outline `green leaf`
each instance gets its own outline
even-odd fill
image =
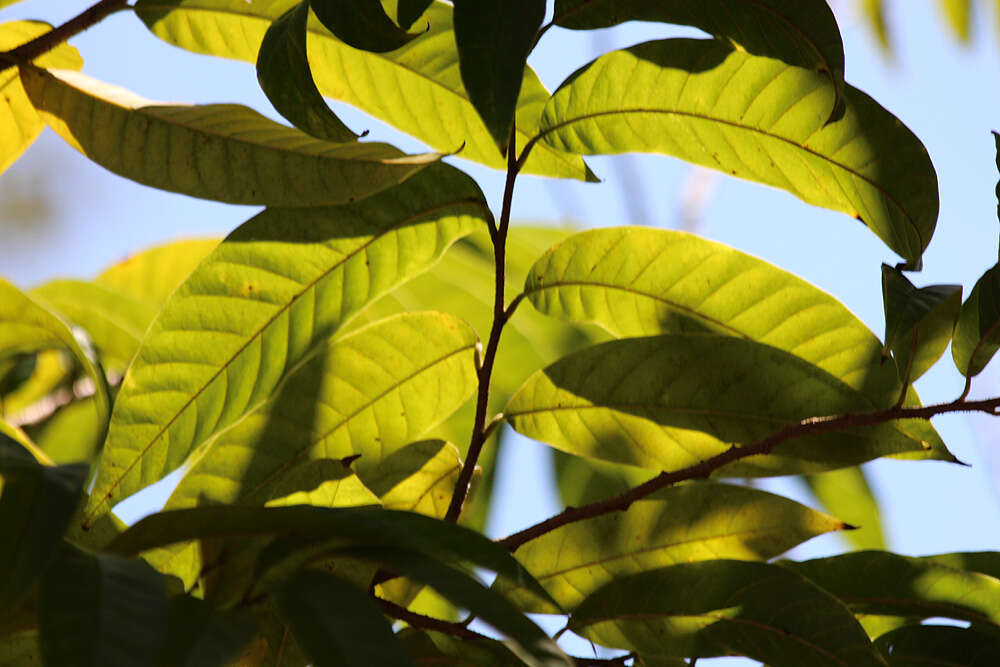
[[[306,0],[295,6],[273,22],[263,37],[256,62],[258,80],[262,89],[276,110],[297,128],[315,137],[334,142],[349,142],[357,139],[357,135],[344,125],[328,107],[317,89],[310,70],[306,50],[307,33],[306,29],[310,3]],[[340,3],[354,7],[355,3]]]
[[[534,307],[543,313],[574,322],[595,322],[616,337],[709,331],[752,340],[785,350],[833,375],[868,398],[870,411],[894,405],[903,388],[894,368],[883,363],[880,340],[839,301],[803,280],[768,263],[728,247],[682,232],[633,227],[590,230],[576,234],[550,249],[528,272],[523,290]],[[897,423],[896,429],[931,445],[931,457],[955,460],[928,422],[913,420]],[[917,395],[911,390],[904,405],[920,405]]]
[[[813,475],[805,475],[803,480],[812,494],[826,511],[850,523],[855,529],[839,534],[857,549],[885,549],[886,543],[881,525],[879,507],[871,489],[863,469],[855,466]]]
[[[155,104],[128,91],[75,73],[22,68],[21,79],[32,103],[58,135],[90,159],[114,173],[155,188],[228,203],[294,207],[333,205],[357,201],[401,182],[440,159],[440,153],[407,156],[388,144],[360,143],[335,144],[315,139],[300,131],[278,124],[246,107],[231,104],[199,105]],[[167,154],[168,160],[152,159]]]
[[[456,447],[449,442],[438,440],[425,440],[412,443],[390,454],[371,472],[365,476],[366,486],[380,498],[384,508],[410,511],[442,519],[447,510],[462,464],[462,460]]]
[[[815,585],[789,571],[773,565],[731,560],[711,560],[702,562],[679,564],[617,580],[596,591],[580,604],[571,616],[569,629],[599,644],[669,657],[743,655],[776,667],[885,665],[874,652],[865,633],[844,605]]]
[[[0,667],[42,667],[43,662],[37,629],[30,629],[8,634],[0,637]]]
[[[195,268],[219,243],[219,239],[178,240],[142,251],[107,268],[95,279],[95,283],[129,298],[146,303],[158,311],[170,295],[191,273]]]
[[[368,665],[405,666],[413,663],[393,634],[390,624],[374,604],[372,598],[354,584],[338,577],[317,571],[303,570],[294,573],[276,587],[274,594],[282,615],[287,621],[307,657],[318,667],[341,665]]]
[[[931,665],[938,667],[989,667],[1000,663],[1000,638],[993,634],[958,627],[934,625],[911,625],[894,630],[879,637],[874,645],[893,667],[924,667]]]
[[[956,556],[946,556],[942,562],[933,557],[913,558],[880,551],[863,551],[796,563],[788,561],[781,564],[809,579],[842,600],[857,613],[903,616],[915,618],[945,617],[1000,625],[1000,579],[975,571],[957,569],[954,565],[959,562]]]
[[[344,2],[340,0],[308,0],[320,22],[338,39],[353,48],[371,52],[382,53],[400,48],[419,35],[409,34],[402,30],[389,18],[380,2],[365,1],[359,2]]]
[[[137,665],[154,664],[162,641],[167,608],[164,579],[144,562],[107,554],[92,554],[67,546],[42,580],[39,597],[39,618],[41,643],[46,665],[72,665],[102,667],[133,667]]]
[[[924,146],[902,123],[865,94],[849,85],[845,91],[845,112],[838,121],[827,123],[838,93],[829,78],[812,71],[735,50],[715,40],[674,39],[649,42],[604,55],[569,78],[549,100],[542,115],[540,139],[559,150],[585,154],[637,152],[665,153],[742,178],[788,190],[807,203],[844,212],[865,222],[890,248],[915,267],[934,230],[938,211],[937,178]]]
[[[503,412],[508,422],[522,434],[571,453],[658,470],[675,470],[690,466],[737,445],[750,445],[780,430],[814,416],[847,414],[869,410],[867,400],[858,392],[818,368],[786,352],[753,341],[710,334],[673,334],[611,341],[573,353],[533,375],[512,398]],[[713,473],[726,476],[763,476],[817,471],[852,465],[881,456],[918,449],[922,446],[887,423],[869,427],[848,427],[837,432],[797,438],[782,443],[768,456],[753,456],[723,467]]]
[[[203,601],[187,595],[171,597],[168,603],[166,615],[166,637],[160,652],[160,659],[156,664],[165,667],[213,667],[230,664],[250,642],[256,633],[253,620],[245,611],[233,611],[219,612]]]
[[[815,536],[846,527],[843,522],[782,497],[748,488],[714,483],[695,483],[664,489],[635,503],[625,512],[608,514],[560,527],[524,544],[514,555],[542,584],[563,608],[572,610],[588,595],[609,582],[629,575],[678,563],[723,558],[747,560],[767,560]],[[500,581],[498,587],[530,612],[558,613],[558,609],[539,606],[537,597],[527,598],[508,582]]]
[[[93,397],[87,397],[73,402],[62,407],[42,423],[31,428],[32,434],[41,450],[55,462],[61,464],[77,462],[93,463],[100,450],[105,433],[105,424],[98,421]]]
[[[883,357],[891,351],[894,358],[901,378],[908,384],[920,377],[941,357],[950,342],[962,304],[962,285],[932,285],[917,289],[898,269],[882,264],[882,282],[886,327]]]
[[[970,0],[941,0],[941,8],[956,37],[962,42],[968,42],[970,37],[971,17],[971,5]]]
[[[418,38],[388,55],[355,50],[332,36],[318,21],[310,21],[307,48],[315,82],[322,95],[346,102],[435,147],[451,152],[462,146],[461,157],[499,169],[507,168],[494,142],[473,107],[461,80],[450,5],[435,1],[424,14],[429,26]],[[160,39],[192,51],[251,62],[256,60],[259,45],[269,25],[294,4],[294,0],[278,0],[268,3],[247,3],[242,0],[138,0],[135,12]],[[525,68],[516,120],[518,148],[538,133],[542,108],[550,96],[533,70]],[[597,181],[581,158],[545,146],[538,146],[524,165],[524,173]]]
[[[0,547],[0,572],[5,573],[0,581],[0,615],[17,606],[54,557],[63,535],[80,501],[81,492],[88,472],[87,466],[78,465],[56,466],[43,466],[21,445],[0,432]]]
[[[962,307],[954,332],[952,347],[953,359],[959,371],[967,377],[975,376],[983,370],[1000,347],[1000,263],[986,271],[975,285]]]
[[[481,640],[467,641],[439,632],[427,630],[420,631],[407,627],[395,635],[402,641],[411,656],[419,665],[448,665],[456,667],[507,667],[520,664],[516,657],[501,642],[487,639]]]
[[[862,15],[867,19],[870,28],[875,34],[881,47],[885,53],[889,53],[891,49],[890,37],[883,4],[883,0],[861,0]]]
[[[89,517],[177,468],[196,447],[267,399],[294,367],[370,301],[431,266],[454,240],[468,233],[490,215],[476,183],[458,171],[443,164],[397,187],[356,204],[316,209],[268,209],[235,230],[177,290],[150,329],[119,391],[100,470],[88,508]]]
[[[323,507],[339,507],[373,505],[379,505],[379,498],[361,482],[348,466],[340,461],[328,459],[305,460],[284,473],[271,487],[270,499],[264,504],[269,507],[300,505],[311,505]]]
[[[469,98],[503,156],[507,154],[527,57],[531,50],[545,14],[545,0],[457,0],[454,11],[455,37],[458,52],[461,77]]]
[[[96,284],[78,280],[56,280],[44,284],[31,290],[30,294],[50,305],[68,320],[86,331],[106,366],[122,370],[126,368],[137,350],[147,327],[156,315],[156,309]]]
[[[427,8],[433,4],[434,0],[398,0],[397,5],[397,23],[404,29],[409,29],[418,18],[423,15]]]
[[[167,508],[190,507],[204,502],[257,504],[279,495],[273,487],[290,468],[310,459],[361,456],[352,465],[364,481],[369,473],[376,474],[383,460],[420,436],[458,408],[474,390],[476,383],[474,356],[478,339],[471,327],[455,317],[437,313],[420,312],[403,314],[381,321],[330,343],[323,351],[292,372],[277,395],[207,442],[169,499]]]
[[[19,78],[17,69],[12,67],[0,72],[0,173],[6,170],[28,147],[39,136],[45,125],[28,98]],[[32,21],[14,21],[0,24],[0,51],[11,50],[51,30],[51,26],[47,23]],[[79,70],[84,64],[76,48],[62,43],[33,62],[39,66]],[[0,7],[17,0],[10,0],[6,2],[0,1]]]
[[[694,0],[667,2],[650,0],[556,0],[553,23],[565,28],[583,30],[609,27],[627,21],[651,21],[694,26],[751,54],[779,59],[789,64],[814,69],[830,77],[841,98],[844,86],[844,54],[841,36],[834,14],[825,0]]]

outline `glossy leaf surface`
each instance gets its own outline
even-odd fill
[[[307,32],[306,28],[310,3],[304,0],[274,21],[265,34],[259,49],[256,63],[258,79],[262,89],[277,111],[297,128],[315,137],[334,142],[350,142],[357,138],[328,107],[317,89],[309,67],[306,48]],[[356,3],[337,3],[353,7]]]
[[[938,667],[989,667],[1000,663],[1000,639],[995,635],[968,628],[934,625],[911,625],[894,630],[879,637],[875,642],[875,646],[893,667],[924,667],[931,665]]]
[[[510,400],[503,414],[518,432],[571,453],[658,470],[677,470],[720,453],[733,445],[750,445],[785,427],[815,415],[835,415],[868,410],[866,398],[829,374],[781,350],[738,338],[708,334],[675,334],[613,341],[575,352],[533,375]],[[731,476],[755,476],[809,472],[852,465],[875,457],[920,449],[920,444],[885,423],[873,427],[847,428],[839,432],[793,439],[780,445],[771,455],[747,458],[721,468],[716,474]]]
[[[681,564],[620,579],[598,590],[581,603],[571,616],[570,629],[602,645],[673,657],[741,654],[774,666],[835,665],[839,667],[884,664],[874,652],[864,632],[844,605],[805,579],[774,565],[730,560],[715,560]]]
[[[941,0],[940,5],[943,12],[956,37],[963,42],[968,42],[970,37],[971,19],[971,4],[970,0]]]
[[[454,11],[455,35],[462,81],[469,98],[502,154],[506,157],[527,58],[545,14],[545,0],[457,0]]]
[[[371,52],[382,53],[395,50],[402,47],[418,35],[406,33],[389,18],[380,2],[344,2],[340,0],[309,0],[310,5],[319,20],[335,37],[353,48]]]
[[[307,460],[292,467],[272,484],[266,506],[271,507],[302,505],[312,505],[322,507],[348,507],[380,504],[379,498],[362,483],[348,466],[341,461],[328,459]]]
[[[92,515],[108,502],[117,502],[178,467],[193,449],[268,398],[286,375],[303,359],[367,303],[433,264],[454,240],[472,231],[488,214],[477,186],[457,170],[442,166],[389,191],[354,205],[330,208],[264,211],[231,234],[174,294],[152,326],[119,392],[101,467],[89,508]]]
[[[45,124],[33,107],[22,85],[16,68],[8,68],[0,73],[0,173],[6,170],[40,134]],[[51,30],[49,24],[33,21],[16,21],[0,24],[0,51],[10,50]],[[82,68],[83,62],[75,48],[64,43],[34,61],[38,66],[78,70]]]
[[[953,359],[959,371],[965,376],[974,376],[981,372],[1000,348],[1000,263],[988,270],[976,283],[962,307],[954,332],[952,347]]]
[[[389,145],[373,143],[333,144],[315,139],[300,131],[277,123],[244,106],[229,104],[191,106],[153,103],[124,90],[69,71],[49,72],[33,68],[20,73],[30,99],[49,125],[69,144],[111,172],[162,190],[229,203],[295,207],[333,205],[356,201],[398,184],[441,158],[440,154],[406,155]],[[166,160],[152,158],[166,154]]]
[[[838,121],[827,123],[837,92],[828,77],[768,58],[749,55],[712,40],[673,39],[650,42],[604,55],[572,76],[556,92],[543,111],[540,136],[544,142],[560,150],[586,154],[636,152],[662,152],[739,177],[785,189],[810,204],[841,211],[864,221],[889,247],[915,266],[933,234],[938,212],[937,178],[924,146],[898,120],[861,91],[848,86],[845,92],[845,112]]]
[[[565,609],[572,610],[588,595],[609,582],[629,575],[678,563],[725,558],[748,560],[767,560],[812,537],[845,527],[843,522],[776,495],[742,487],[711,483],[694,483],[665,489],[636,502],[626,511],[589,519],[558,528],[521,546],[514,555],[525,566]],[[539,607],[502,581],[499,590],[516,595],[515,600],[534,612],[557,613],[556,609]]]
[[[505,163],[473,107],[461,81],[450,6],[436,1],[423,13],[429,28],[409,44],[388,54],[375,54],[350,48],[332,36],[317,20],[309,23],[308,53],[316,86],[323,95],[346,102],[435,147],[448,152],[462,148],[461,157],[496,168],[505,168]],[[158,37],[187,50],[251,62],[256,61],[258,47],[269,24],[294,4],[293,0],[247,3],[242,0],[138,0],[136,13]],[[540,115],[549,94],[532,69],[526,68],[521,87],[516,122],[519,148],[538,132]],[[540,146],[525,164],[525,173],[590,180],[597,180],[580,157]]]

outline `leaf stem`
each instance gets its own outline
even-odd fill
[[[493,429],[488,427],[487,416],[491,377],[502,331],[508,318],[505,303],[506,265],[506,243],[511,213],[514,187],[517,175],[523,163],[516,155],[516,128],[512,126],[507,153],[507,173],[499,222],[496,228],[491,227],[491,238],[494,252],[495,274],[495,287],[493,321],[489,338],[484,353],[481,367],[477,370],[478,384],[476,411],[470,445],[457,481],[445,519],[452,522],[457,522],[464,504],[475,468],[483,446]]]
[[[527,542],[566,525],[617,511],[625,511],[635,502],[659,490],[683,481],[709,477],[713,472],[730,463],[753,456],[770,454],[775,447],[794,438],[837,431],[853,427],[875,425],[899,419],[929,419],[937,415],[956,412],[982,412],[995,415],[1000,407],[1000,397],[976,401],[966,401],[963,396],[951,402],[926,406],[910,407],[897,406],[876,412],[811,417],[777,431],[761,440],[746,446],[733,445],[723,452],[693,465],[670,472],[663,471],[656,477],[617,496],[578,507],[568,507],[564,511],[528,528],[496,541],[513,552]]]
[[[76,16],[50,31],[39,36],[11,50],[0,53],[0,72],[17,65],[30,62],[58,46],[67,40],[91,27],[113,13],[130,8],[127,0],[101,0]]]

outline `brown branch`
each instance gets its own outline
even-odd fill
[[[786,427],[755,443],[745,446],[735,445],[723,452],[693,465],[671,472],[662,472],[656,477],[617,496],[575,508],[571,507],[545,520],[496,542],[513,552],[525,543],[563,526],[617,511],[625,511],[635,502],[661,489],[683,481],[709,477],[713,472],[726,465],[751,456],[770,454],[776,446],[793,438],[832,432],[854,427],[873,425],[900,419],[929,419],[937,415],[955,412],[983,412],[995,415],[1000,407],[1000,396],[978,401],[966,401],[963,397],[947,403],[916,407],[896,407],[869,413],[813,417]]]
[[[50,31],[35,38],[9,51],[0,52],[0,72],[17,65],[30,62],[58,46],[67,40],[91,27],[111,14],[129,8],[128,0],[101,0],[68,21]]]

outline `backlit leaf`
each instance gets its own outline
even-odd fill
[[[825,510],[854,526],[856,529],[843,532],[839,535],[857,549],[886,549],[886,543],[881,524],[879,507],[862,468],[854,466],[812,475],[804,475],[804,481],[813,495]]]
[[[883,51],[887,53],[891,50],[890,36],[886,19],[886,14],[883,0],[860,0],[862,15],[867,19],[870,29],[874,32]]]
[[[937,625],[911,625],[894,630],[879,637],[874,645],[893,667],[925,667],[931,665],[938,667],[989,667],[1000,663],[1000,639],[996,635],[971,629]]]
[[[659,336],[618,340],[596,345],[569,355],[532,376],[511,399],[504,411],[507,421],[520,433],[571,453],[658,470],[674,471],[721,453],[733,445],[749,445],[809,417],[867,411],[868,403],[863,395],[818,368],[776,348],[738,338],[708,334],[671,334]],[[770,455],[746,458],[723,467],[715,473],[726,476],[759,476],[820,471],[854,464],[880,456],[919,449],[921,445],[886,423],[870,427],[849,427],[837,432],[792,439],[779,445]]]
[[[186,279],[205,256],[219,244],[219,238],[175,241],[141,251],[110,266],[95,279],[95,283],[132,299],[146,303],[158,310],[174,290]]]
[[[788,190],[807,203],[837,210],[862,220],[893,250],[915,267],[933,232],[938,212],[937,178],[924,146],[903,124],[861,91],[849,86],[845,92],[846,109],[839,121],[827,123],[837,92],[828,77],[772,59],[750,55],[713,40],[675,39],[650,42],[604,55],[569,78],[555,93],[542,114],[540,139],[559,150],[585,154],[639,152],[664,153],[743,178]]]
[[[300,131],[276,123],[249,108],[232,104],[200,105],[156,104],[127,91],[75,73],[22,68],[21,77],[30,99],[47,123],[69,144],[113,173],[159,189],[230,203],[296,207],[340,204],[360,200],[401,182],[440,159],[440,154],[406,155],[388,144],[362,143],[333,144],[313,138]]]
[[[356,49],[372,52],[383,53],[400,48],[419,35],[409,34],[402,30],[389,18],[380,2],[345,2],[341,0],[308,0],[320,22],[339,40]]]
[[[16,68],[11,67],[0,72],[0,173],[6,170],[40,134],[46,124],[39,116],[25,93]],[[0,24],[0,51],[8,51],[51,30],[51,26],[43,22],[29,21],[15,21]],[[75,48],[62,42],[53,50],[33,61],[37,66],[80,70],[83,62]],[[0,1],[0,6],[12,3]]]
[[[489,215],[476,184],[459,171],[442,165],[397,187],[354,205],[309,209],[268,209],[238,228],[207,258],[172,297],[150,329],[118,395],[100,471],[88,509],[90,517],[177,468],[196,447],[265,400],[297,364],[370,301],[431,266],[454,240],[470,232]]]
[[[569,629],[599,644],[667,657],[744,655],[776,667],[885,665],[873,651],[867,636],[845,606],[813,583],[775,565],[731,560],[712,560],[680,564],[614,581],[589,596],[573,611]]]
[[[941,0],[941,8],[956,37],[963,42],[968,42],[970,37],[971,17],[971,4],[970,0]]]
[[[411,511],[443,519],[447,510],[462,463],[457,449],[453,444],[440,440],[425,440],[410,444],[390,454],[370,473],[366,475],[366,485],[379,497],[386,508]]]
[[[988,270],[979,278],[962,307],[954,332],[952,347],[953,359],[959,371],[965,376],[975,376],[983,370],[1000,347],[1000,263]]]
[[[843,522],[776,495],[744,487],[710,483],[696,483],[664,489],[635,503],[625,512],[617,512],[563,526],[526,543],[515,552],[515,557],[525,566],[565,609],[572,610],[588,595],[610,581],[640,572],[679,563],[724,558],[747,560],[767,560],[812,537],[845,527]],[[542,607],[526,598],[507,582],[499,582],[500,591],[510,594],[530,612],[554,613],[559,610]]]
[[[316,19],[309,22],[308,54],[317,87],[323,95],[346,102],[443,151],[455,151],[462,145],[461,157],[496,168],[507,167],[489,133],[481,122],[462,84],[452,22],[452,7],[436,1],[423,15],[429,26],[419,37],[397,50],[383,55],[356,50],[336,39]],[[270,23],[296,3],[292,0],[247,3],[243,0],[138,0],[136,13],[159,38],[188,50],[251,62],[256,60],[259,45]],[[516,121],[518,149],[538,132],[541,110],[550,95],[532,69],[526,68],[521,87]],[[589,180],[597,180],[580,157],[539,145],[524,165],[524,173]]]

